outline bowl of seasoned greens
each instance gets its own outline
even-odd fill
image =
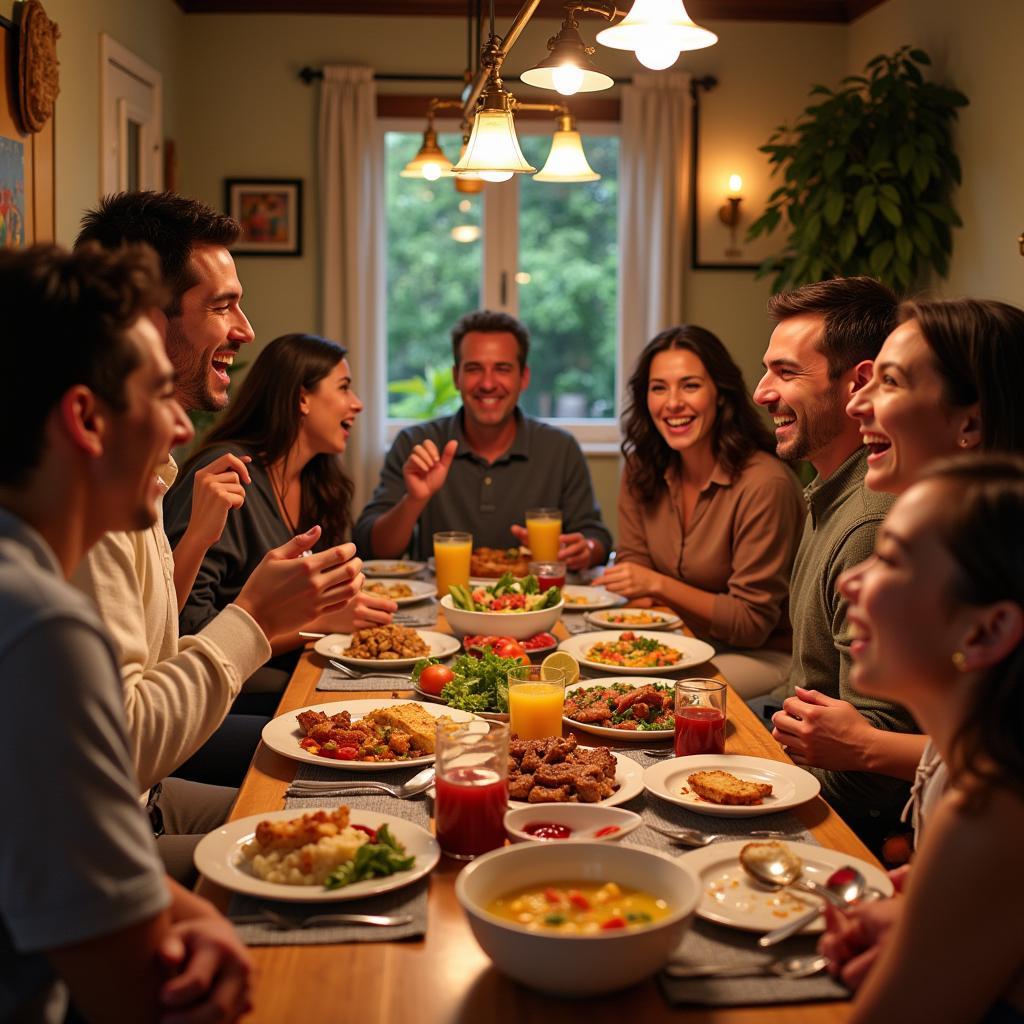
[[[518,579],[507,573],[491,586],[450,586],[450,593],[441,597],[441,604],[447,621],[454,633],[460,636],[468,634],[497,634],[520,640],[551,629],[561,616],[564,603],[560,588],[554,587],[541,591],[536,577],[531,575]]]

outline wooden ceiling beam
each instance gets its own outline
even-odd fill
[[[182,10],[191,14],[233,13],[316,14],[391,16],[454,17],[465,19],[466,0],[175,0]],[[736,20],[795,21],[845,23],[853,20],[885,0],[687,0],[687,10],[695,20]],[[560,18],[565,0],[542,0],[538,17]],[[503,19],[514,16],[521,6],[521,0],[495,0],[496,14]],[[627,10],[631,0],[622,0],[621,7]]]

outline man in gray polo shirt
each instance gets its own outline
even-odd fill
[[[0,966],[0,1020],[60,1021],[63,1003],[54,978],[63,977],[82,1016],[90,1020],[151,1020],[178,1010],[190,1020],[231,1021],[248,1008],[250,960],[230,927],[213,906],[164,877],[148,820],[141,805],[128,746],[117,656],[94,607],[65,581],[86,550],[108,529],[137,530],[152,524],[161,486],[156,474],[170,447],[192,433],[174,395],[174,379],[160,333],[146,312],[164,301],[157,262],[148,249],[105,255],[95,247],[70,256],[54,246],[22,251],[0,251],[0,307],[4,312],[0,353],[0,560],[0,677],[4,690],[4,713],[0,718]]]
[[[380,483],[354,528],[353,538],[362,557],[394,558],[408,550],[412,557],[424,559],[432,553],[432,534],[441,530],[471,531],[476,547],[506,548],[526,539],[525,510],[535,507],[558,507],[564,519],[559,558],[575,571],[604,562],[611,545],[611,536],[601,519],[586,463],[577,442],[568,433],[524,415],[516,403],[529,382],[527,329],[510,315],[483,310],[463,316],[452,330],[455,381],[464,403],[456,414],[404,429],[395,440],[385,460]]]

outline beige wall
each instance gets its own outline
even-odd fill
[[[100,35],[105,32],[163,74],[164,136],[174,138],[178,131],[180,102],[179,69],[183,64],[182,31],[186,18],[172,0],[45,0],[46,13],[59,25],[58,57],[60,64],[61,87],[56,116],[56,211],[57,241],[69,245],[75,238],[82,212],[96,203],[100,193]]]
[[[956,149],[962,161],[964,183],[956,197],[956,205],[965,225],[955,233],[949,279],[933,283],[938,294],[998,298],[1024,306],[1024,264],[1015,238],[1024,230],[1024,141],[1018,112],[1020,97],[1024,96],[1024,68],[1019,47],[1024,36],[1024,4],[1018,0],[889,0],[851,25],[848,36],[848,68],[857,69],[878,52],[891,51],[905,41],[924,48],[932,58],[935,79],[965,92],[971,104],[961,111],[956,134]]]

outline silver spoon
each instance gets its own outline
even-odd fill
[[[435,776],[435,766],[430,766],[419,772],[405,783],[397,785],[374,780],[359,781],[349,780],[338,781],[300,780],[292,783],[288,792],[293,795],[324,796],[338,796],[367,789],[379,790],[399,799],[405,799],[423,792],[433,784]]]
[[[713,834],[705,833],[693,828],[683,827],[669,828],[647,821],[646,826],[680,844],[696,848],[703,847],[720,840],[735,840],[743,837],[727,834]],[[771,830],[755,830],[746,834],[750,836],[777,839],[797,839],[801,836]]]
[[[865,897],[868,893],[867,881],[860,871],[850,865],[845,865],[832,873],[827,880],[825,888],[840,898],[840,907],[847,907]],[[789,922],[761,936],[758,941],[758,945],[763,948],[768,948],[799,932],[814,921],[824,912],[824,903],[809,909]]]
[[[799,978],[808,977],[821,971],[827,964],[826,958],[816,955],[783,958],[765,963],[741,965],[718,966],[690,965],[670,962],[665,968],[665,973],[672,977],[681,978],[726,977],[752,977],[773,975],[784,978]]]
[[[799,857],[779,841],[748,843],[740,850],[739,861],[742,868],[753,878],[768,888],[775,891],[785,888],[792,888],[818,895],[841,908],[846,905],[841,896],[812,880],[802,878],[802,863]]]
[[[315,926],[348,924],[392,927],[411,923],[413,919],[410,914],[392,915],[372,915],[341,913],[319,914],[301,918],[292,918],[263,906],[258,914],[231,919],[234,924],[270,924],[281,930],[296,930]]]
[[[666,748],[658,748],[640,749],[636,752],[650,757],[658,759],[668,758],[674,755],[674,748],[670,746]]]

